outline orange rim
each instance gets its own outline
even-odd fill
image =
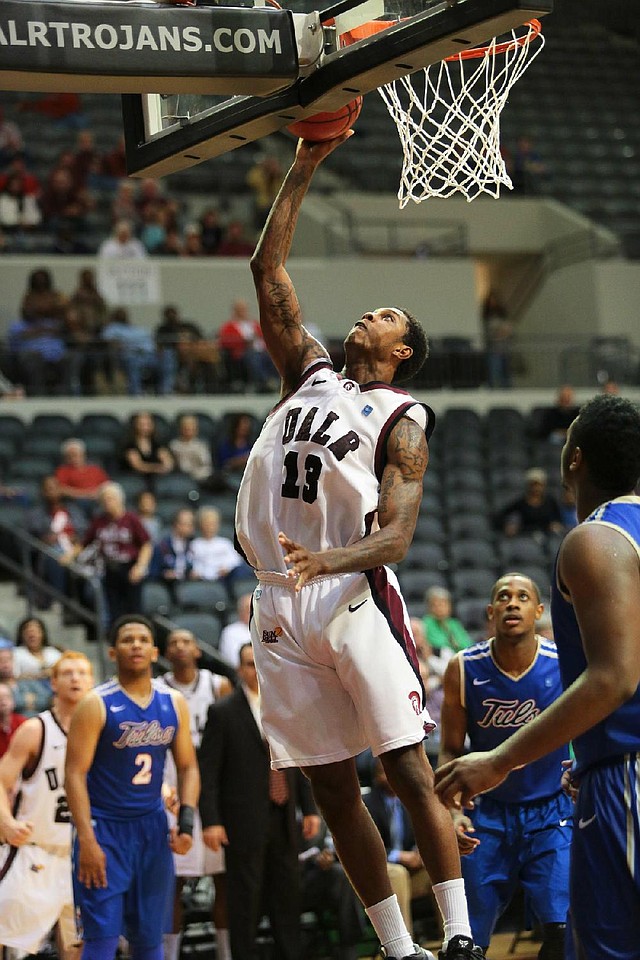
[[[528,44],[537,38],[541,32],[541,22],[537,19],[533,19],[524,23],[528,29],[527,33],[521,37],[517,37],[492,46],[489,44],[463,50],[446,58],[446,63],[458,60],[477,59],[484,57],[488,52],[495,56]],[[367,22],[353,28],[341,35],[340,42],[342,46],[347,46],[372,36],[402,21],[402,19],[395,21],[389,21],[375,20]]]

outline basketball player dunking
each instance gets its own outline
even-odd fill
[[[262,716],[274,767],[300,766],[310,779],[315,798],[334,838],[337,853],[381,940],[386,958],[431,957],[425,950],[413,944],[389,884],[384,845],[361,799],[354,757],[368,746],[382,759],[388,779],[406,807],[444,920],[443,959],[462,960],[483,955],[472,944],[457,845],[450,816],[433,793],[433,775],[421,742],[434,725],[427,712],[407,613],[395,576],[384,564],[401,561],[411,541],[418,512],[434,414],[395,384],[416,374],[428,352],[426,337],[419,323],[403,309],[385,306],[366,313],[352,326],[345,341],[346,365],[342,375],[335,372],[326,351],[302,326],[299,302],[285,267],[301,205],[317,165],[347,138],[350,133],[324,143],[299,142],[296,157],[275,200],[252,261],[264,340],[282,379],[282,399],[269,416],[250,456],[239,494],[236,521],[238,540],[258,576],[251,630],[261,690]]]

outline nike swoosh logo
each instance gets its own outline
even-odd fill
[[[122,705],[118,706],[111,706],[110,708],[111,712],[119,712],[125,709],[126,709],[126,705]]]
[[[355,605],[350,604],[348,608],[351,613],[355,612],[356,611],[366,603],[368,598],[367,598]]]
[[[477,686],[479,685],[483,685],[490,682],[490,678],[481,680],[477,678],[473,678],[473,685]]]
[[[563,819],[559,821],[559,826],[564,827],[566,824],[567,826],[568,821],[567,819]]]
[[[596,820],[597,815],[593,815],[591,818],[584,820],[581,817],[578,823],[579,829],[584,829],[590,825],[590,824]]]
[[[317,385],[326,383],[328,381],[321,379],[315,379],[312,381],[312,385]]]

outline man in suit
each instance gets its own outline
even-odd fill
[[[210,707],[199,756],[203,782],[200,804],[204,843],[213,850],[225,846],[226,860],[230,946],[234,960],[251,960],[255,955],[255,938],[259,921],[264,912],[269,917],[278,956],[284,960],[299,960],[301,953],[300,926],[300,902],[296,808],[300,807],[303,817],[303,835],[308,840],[318,832],[320,825],[308,782],[297,768],[271,772],[269,750],[260,728],[258,683],[252,647],[248,643],[240,648],[238,676],[240,682],[234,693]]]
[[[392,888],[397,897],[404,920],[411,933],[413,925],[411,903],[413,899],[426,896],[431,890],[431,883],[418,850],[412,825],[408,814],[389,783],[380,759],[375,759],[373,769],[373,781],[370,792],[364,795],[364,802],[381,835],[387,854],[387,869]]]

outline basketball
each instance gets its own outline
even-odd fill
[[[358,96],[348,104],[333,112],[321,112],[295,122],[287,126],[287,130],[295,136],[313,142],[319,142],[331,140],[341,135],[352,127],[360,113],[362,105],[362,97]]]

